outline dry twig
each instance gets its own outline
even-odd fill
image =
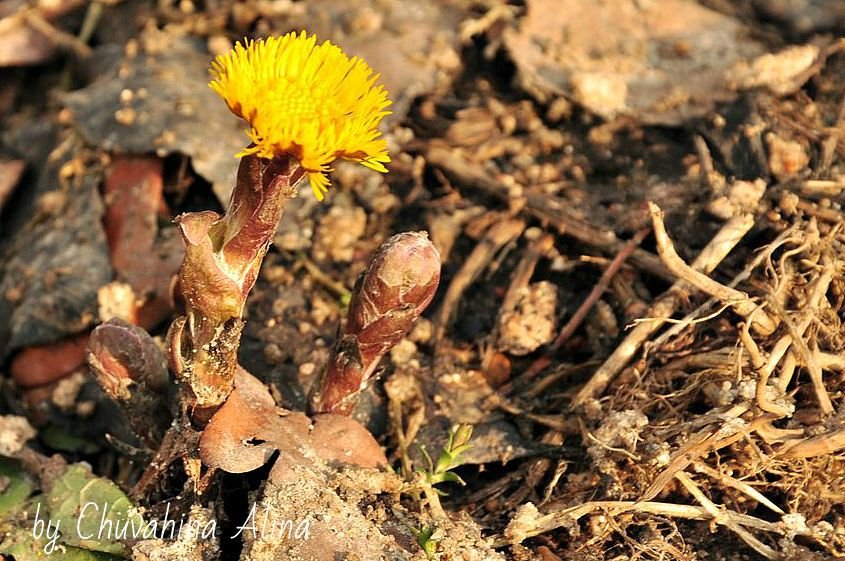
[[[655,331],[660,328],[673,313],[680,302],[692,291],[693,287],[684,281],[678,280],[652,304],[648,315],[653,321],[637,324],[573,399],[573,407],[578,407],[588,400],[601,394],[607,386]],[[754,220],[752,216],[747,214],[740,214],[728,221],[693,262],[692,268],[705,273],[712,271],[728,254],[753,226]]]
[[[554,355],[560,348],[575,332],[607,288],[614,275],[619,271],[627,259],[636,249],[650,231],[649,229],[640,229],[631,240],[629,240],[604,271],[602,275],[587,297],[582,303],[561,331],[559,335],[542,356],[538,359],[520,376],[519,380],[524,381],[532,380],[535,376],[550,364]],[[509,394],[515,386],[514,380],[501,390],[503,395]]]
[[[675,477],[712,517],[715,523],[725,526],[734,532],[746,543],[756,551],[768,559],[779,559],[780,555],[776,550],[764,544],[740,524],[732,517],[726,515],[727,511],[722,509],[711,501],[685,472],[677,472]]]
[[[759,333],[763,335],[768,335],[774,332],[777,327],[777,323],[754,303],[749,299],[748,295],[737,290],[721,284],[686,264],[677,254],[665,228],[662,210],[652,202],[649,206],[654,226],[659,254],[665,265],[680,279],[704,293],[730,304],[736,313],[747,319],[752,327]]]
[[[596,247],[609,254],[618,254],[624,248],[624,243],[611,231],[597,229],[577,218],[568,210],[565,202],[558,198],[534,191],[529,191],[524,194],[524,207],[526,213],[553,226],[562,234],[573,238],[592,247]],[[431,146],[426,153],[426,158],[429,163],[440,168],[463,185],[477,189],[488,195],[507,203],[511,202],[511,193],[507,186],[502,184],[491,177],[480,167],[442,147]],[[675,280],[654,254],[638,248],[631,254],[631,261],[638,267],[655,276],[669,280]]]
[[[587,515],[600,512],[614,517],[630,512],[694,520],[712,520],[714,516],[703,507],[651,501],[640,502],[626,501],[594,501],[556,510],[554,505],[550,505],[550,513],[542,515],[530,503],[517,513],[505,532],[506,539],[500,540],[497,545],[502,546],[519,543],[527,539],[553,530],[560,527],[569,525]],[[757,530],[783,535],[788,532],[783,524],[764,520],[730,510],[722,510],[721,521],[726,521]]]
[[[525,223],[521,220],[511,218],[502,220],[491,226],[482,239],[475,247],[449,285],[437,315],[434,339],[436,349],[444,337],[448,326],[463,293],[475,280],[487,264],[500,249],[518,237],[525,228]]]

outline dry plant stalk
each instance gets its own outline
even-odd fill
[[[506,540],[502,540],[495,545],[503,546],[522,542],[527,539],[553,530],[557,528],[567,526],[585,516],[594,513],[603,513],[609,516],[616,516],[630,512],[694,520],[713,520],[713,514],[704,507],[652,501],[594,501],[566,508],[556,508],[553,504],[548,514],[540,514],[531,502],[520,508],[504,532]],[[749,528],[781,535],[785,535],[790,532],[783,523],[771,522],[730,510],[720,510],[721,518],[716,523],[724,523],[728,522]]]
[[[680,279],[704,293],[714,297],[731,306],[737,314],[747,319],[752,327],[762,335],[768,335],[774,332],[778,325],[776,321],[769,316],[749,299],[748,295],[737,290],[723,285],[712,279],[705,274],[686,264],[677,254],[665,228],[662,210],[654,203],[650,202],[649,207],[654,227],[659,256],[668,269]]]
[[[654,332],[658,330],[673,313],[683,298],[694,290],[693,286],[682,280],[678,280],[652,304],[648,311],[648,320],[637,324],[577,394],[573,400],[573,407],[581,406],[588,400],[601,394],[612,380],[619,373]],[[726,223],[691,264],[693,269],[706,273],[715,269],[753,226],[754,218],[749,214],[738,214]]]
[[[791,459],[808,458],[836,453],[845,449],[845,429],[839,429],[826,434],[808,438],[795,443],[790,443],[785,446],[786,450],[781,457],[787,459]]]
[[[447,289],[435,321],[435,327],[434,340],[436,348],[435,354],[440,355],[438,351],[461,296],[472,284],[500,249],[519,237],[525,229],[525,221],[514,218],[505,218],[491,225],[482,238],[464,262]]]
[[[758,287],[756,297],[767,305],[765,317],[745,294],[694,273],[674,254],[658,208],[652,207],[660,254],[669,269],[726,305],[711,317],[698,319],[699,312],[687,317],[671,337],[661,336],[651,343],[656,353],[679,357],[667,362],[656,359],[648,362],[630,394],[622,389],[611,401],[611,409],[648,411],[659,432],[645,437],[648,446],[668,442],[667,456],[656,473],[646,467],[637,482],[645,487],[631,508],[614,502],[592,503],[588,511],[599,510],[612,516],[626,512],[662,513],[671,517],[696,518],[700,515],[729,530],[766,559],[786,559],[791,549],[804,547],[794,536],[804,536],[835,554],[841,554],[841,541],[829,534],[824,522],[842,497],[841,474],[825,472],[841,462],[845,437],[833,414],[842,391],[835,385],[842,380],[832,375],[823,380],[823,370],[841,371],[843,361],[837,357],[845,341],[841,335],[842,283],[838,280],[843,268],[840,225],[820,230],[815,220],[801,221],[773,241],[732,284],[736,286],[765,264],[765,280],[753,279],[749,286]],[[712,319],[729,307],[744,318],[732,332],[721,319],[721,333],[714,339]],[[696,506],[650,502],[666,492],[679,493]],[[769,522],[753,516],[756,503],[782,517],[778,522]],[[514,535],[523,535],[537,524],[527,516],[513,523]],[[544,523],[572,523],[557,512],[539,517]],[[629,450],[619,450],[612,470],[630,462]],[[797,374],[806,374],[807,387],[794,390]],[[694,414],[690,404],[710,406],[708,413]],[[582,505],[565,510],[571,517],[583,516]],[[763,540],[759,531],[779,534],[782,540]],[[696,350],[701,337],[710,342],[706,351]],[[786,429],[772,423],[790,418]],[[672,390],[660,393],[669,379]],[[696,325],[707,325],[698,336]],[[683,390],[674,384],[682,376]],[[762,318],[758,328],[752,324]]]
[[[355,398],[375,371],[382,357],[405,336],[432,300],[439,284],[441,264],[439,254],[424,232],[397,234],[384,243],[374,255],[353,290],[348,313],[348,319],[330,356],[328,366],[312,395],[311,408],[314,413],[350,414],[354,406]]]
[[[690,494],[699,502],[706,512],[712,516],[715,523],[725,526],[734,532],[746,543],[759,553],[769,559],[779,559],[780,555],[776,550],[764,544],[759,540],[737,521],[733,518],[726,515],[724,511],[710,500],[695,483],[685,472],[682,471],[675,474],[675,479],[679,481]]]

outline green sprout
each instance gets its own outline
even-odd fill
[[[417,482],[427,501],[428,507],[435,518],[445,519],[446,515],[438,498],[448,494],[434,486],[444,482],[453,482],[463,486],[467,484],[452,470],[462,464],[461,456],[472,447],[469,443],[472,435],[472,425],[466,424],[460,424],[450,432],[446,446],[442,450],[436,464],[423,446],[419,447],[428,465],[428,469],[416,471],[418,475]]]
[[[472,434],[472,425],[466,424],[460,424],[450,432],[447,443],[441,453],[435,465],[424,446],[419,447],[428,465],[428,469],[422,472],[431,486],[444,482],[454,482],[464,486],[465,482],[455,473],[450,471],[461,465],[461,455],[468,451],[471,446],[469,442]],[[445,492],[435,489],[440,495],[445,496]]]
[[[420,528],[409,528],[415,537],[417,542],[424,552],[429,560],[434,559],[434,557],[439,539],[434,536],[436,528],[432,526],[424,526]]]

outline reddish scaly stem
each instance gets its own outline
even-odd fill
[[[384,354],[404,337],[432,300],[439,284],[441,263],[439,255],[425,233],[402,233],[394,236],[384,243],[374,255],[353,291],[348,314],[348,320],[330,357],[328,366],[312,397],[311,406],[313,412],[351,413],[357,395],[374,372]]]
[[[243,324],[242,318],[247,296],[254,285],[262,262],[287,203],[296,193],[305,172],[294,158],[282,156],[269,160],[250,155],[241,159],[236,183],[226,215],[222,217],[210,211],[183,214],[177,218],[186,247],[186,255],[180,273],[180,282],[186,305],[186,320],[173,322],[170,333],[171,365],[180,377],[196,422],[204,423],[225,400],[232,389],[237,360],[237,351]]]

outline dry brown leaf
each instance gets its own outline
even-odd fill
[[[85,351],[88,339],[88,333],[55,343],[25,348],[13,359],[10,368],[12,377],[20,387],[32,387],[48,384],[66,376],[83,365],[85,360]]]
[[[6,213],[10,229],[5,240],[3,257],[0,261],[0,311],[0,355],[26,347],[50,344],[78,334],[91,327],[96,318],[97,290],[113,278],[102,223],[103,206],[99,190],[101,176],[96,167],[90,167],[70,182],[60,182],[59,171],[69,162],[64,157],[46,162],[33,161],[33,180],[22,187],[13,213]]]
[[[89,142],[105,150],[133,154],[155,153],[160,156],[176,153],[188,155],[196,172],[212,183],[217,196],[224,205],[229,199],[238,164],[234,155],[242,149],[245,141],[241,122],[229,112],[225,105],[207,85],[210,57],[186,40],[174,40],[160,53],[144,53],[126,56],[116,62],[113,46],[105,45],[95,50],[94,57],[105,62],[103,72],[87,87],[64,95],[62,100],[72,112],[79,130]]]
[[[333,461],[365,467],[385,467],[387,463],[383,450],[368,431],[358,422],[346,416],[329,414],[314,416],[314,426],[309,437],[314,450],[321,458],[329,462]]]
[[[238,369],[235,380],[235,387],[225,403],[210,420],[200,439],[200,456],[205,464],[232,473],[241,473],[253,470],[265,464],[276,449],[270,425],[279,417],[272,397],[262,383],[242,369]]]
[[[748,30],[737,20],[687,0],[664,0],[660,2],[638,2],[631,0],[617,0],[596,3],[577,0],[527,0],[527,16],[520,21],[519,29],[507,29],[504,41],[518,68],[518,75],[523,87],[543,102],[559,96],[569,97],[599,116],[609,119],[622,115],[631,116],[647,124],[676,125],[690,118],[703,115],[718,102],[734,99],[737,79],[728,75],[734,67],[754,68],[766,62],[755,62],[767,51],[763,45],[750,38]],[[801,73],[812,60],[811,56],[797,58],[788,56],[790,77]],[[779,73],[772,73],[776,91],[788,78]],[[768,85],[758,80],[749,83],[749,88]]]
[[[460,67],[457,33],[462,14],[455,4],[445,0],[418,2],[411,0],[354,0],[342,2],[331,0],[314,0],[305,3],[305,13],[290,23],[290,29],[306,29],[317,34],[320,40],[329,39],[343,48],[348,54],[361,57],[381,75],[381,79],[395,104],[390,108],[395,114],[387,120],[396,123],[403,117],[414,98],[433,89],[440,82],[449,83],[451,78]]]
[[[235,388],[225,403],[210,420],[200,439],[200,456],[205,464],[232,473],[241,473],[253,470],[265,464],[277,449],[282,456],[278,462],[291,469],[295,466],[310,466],[318,464],[320,459],[368,467],[386,466],[387,462],[382,449],[369,432],[356,421],[341,416],[329,415],[316,416],[313,426],[310,418],[299,412],[288,412],[277,407],[267,388],[258,380],[240,367],[235,376]]]
[[[119,279],[129,284],[139,300],[132,318],[140,325],[148,329],[153,328],[169,316],[172,311],[170,299],[170,287],[184,256],[183,246],[175,228],[159,231],[158,220],[160,215],[168,216],[169,212],[163,197],[163,162],[159,158],[150,156],[115,156],[107,173],[104,188],[105,192],[106,212],[104,223],[109,244],[112,264]]]

